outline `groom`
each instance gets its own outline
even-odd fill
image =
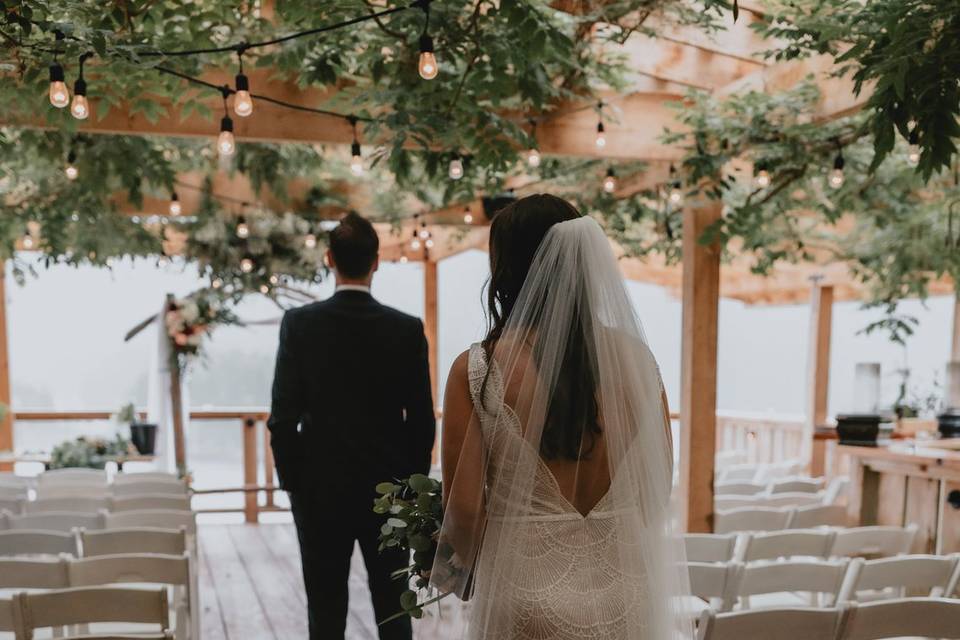
[[[370,221],[351,212],[331,231],[326,259],[336,279],[336,293],[329,299],[286,312],[282,322],[268,425],[281,488],[288,491],[299,540],[308,607],[311,640],[336,640],[344,637],[348,602],[348,578],[355,541],[359,543],[365,564],[377,623],[400,611],[400,596],[407,586],[390,574],[408,564],[408,554],[394,550],[378,551],[378,538],[382,517],[371,512],[376,483],[429,471],[435,430],[426,340],[421,321],[377,302],[370,294],[371,281],[378,266],[379,239]],[[381,640],[412,638],[410,619],[405,616],[378,628]]]

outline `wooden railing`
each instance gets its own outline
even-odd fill
[[[796,459],[807,462],[810,455],[812,433],[806,422],[802,417],[771,414],[738,414],[718,412],[716,452],[731,451],[742,451],[746,456],[746,463],[770,463]]]
[[[244,505],[242,509],[234,508],[198,509],[199,513],[218,513],[243,512],[247,522],[257,522],[260,511],[284,510],[275,504],[273,493],[279,489],[273,482],[275,466],[269,441],[269,433],[264,426],[269,413],[265,408],[191,410],[189,416],[192,422],[237,420],[243,431],[242,445],[243,461],[243,482],[242,486],[192,490],[193,495],[244,493]],[[113,414],[107,411],[66,411],[28,410],[14,412],[14,421],[55,422],[110,420]],[[258,455],[258,441],[263,447],[263,457],[264,484],[259,484],[257,463]],[[261,492],[265,493],[264,505],[259,505],[259,496]],[[138,411],[138,416],[143,420],[146,415],[144,411]]]

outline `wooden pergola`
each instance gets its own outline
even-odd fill
[[[682,151],[658,142],[664,127],[680,128],[668,103],[679,101],[690,86],[722,96],[750,90],[776,92],[791,88],[814,75],[822,96],[815,119],[826,121],[854,113],[864,104],[870,88],[855,97],[850,80],[830,76],[832,62],[827,57],[769,65],[755,54],[770,47],[749,26],[762,12],[755,4],[741,0],[742,17],[730,28],[711,37],[694,28],[647,23],[659,34],[655,39],[636,32],[621,48],[631,62],[630,87],[620,93],[607,92],[603,99],[613,114],[607,146],[600,153],[595,144],[596,114],[578,104],[559,105],[553,116],[537,128],[538,145],[543,154],[645,161],[649,170],[619,187],[617,195],[625,197],[665,181],[670,162],[680,159]],[[721,202],[689,199],[684,205],[682,267],[663,264],[663,260],[624,258],[621,263],[625,278],[662,285],[682,297],[681,476],[686,498],[685,525],[689,531],[710,531],[712,526],[716,417],[718,305],[721,295],[751,303],[779,304],[812,301],[808,414],[810,428],[825,421],[832,301],[858,298],[862,293],[842,264],[781,265],[767,279],[751,273],[746,257],[722,266],[719,246],[698,244],[700,232],[721,216]],[[428,213],[431,221],[452,223],[433,227],[435,247],[418,253],[407,249],[414,225],[411,220],[397,228],[381,225],[382,260],[406,260],[423,262],[425,297],[424,323],[430,345],[430,366],[435,386],[437,379],[437,265],[440,260],[465,250],[486,248],[487,230],[479,201]],[[256,118],[238,119],[235,130],[238,140],[349,145],[354,135],[345,119],[297,112],[261,104]],[[154,122],[125,108],[114,108],[102,119],[90,118],[80,127],[84,133],[210,138],[211,122],[194,111],[183,118],[176,103],[167,103],[165,115]],[[295,103],[320,104],[331,96],[328,91],[298,87],[293,79],[281,80],[268,70],[250,71],[251,81],[266,94]],[[0,401],[10,403],[10,388],[3,283],[0,279]],[[267,198],[255,192],[243,176],[216,175],[214,191],[252,202]],[[166,203],[149,198],[137,209],[118,196],[121,208],[134,215],[162,211]],[[40,115],[14,119],[0,114],[0,124],[40,128],[48,126]],[[12,418],[9,413],[0,425],[0,450],[12,449]],[[200,194],[185,190],[180,193],[185,215],[195,208]],[[343,187],[350,206],[363,212],[364,195]],[[219,86],[232,80],[222,71],[211,70],[203,78]],[[954,358],[960,357],[960,314],[955,315]],[[475,214],[472,225],[461,224],[465,205]],[[933,293],[952,293],[952,283],[938,282]],[[179,180],[199,184],[201,176],[185,175]],[[292,197],[309,186],[304,183],[290,187]]]

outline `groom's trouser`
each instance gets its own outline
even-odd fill
[[[378,538],[383,517],[372,512],[373,496],[349,499],[326,492],[298,491],[289,494],[300,546],[303,573],[306,589],[311,640],[336,640],[344,638],[348,605],[348,581],[355,540],[359,543],[368,575],[368,580],[380,640],[412,640],[411,620],[405,616],[379,627],[379,622],[401,611],[400,594],[407,589],[404,581],[390,578],[393,572],[409,565],[409,556],[405,552],[393,550],[378,551]]]

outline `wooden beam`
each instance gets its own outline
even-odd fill
[[[958,290],[955,294],[953,320],[953,326],[951,348],[951,361],[955,362],[960,361],[960,284],[955,286]]]
[[[6,279],[6,260],[0,260],[0,401],[7,407],[2,420],[0,420],[0,451],[13,451],[14,445],[14,414],[11,402],[11,392],[7,327],[5,283]],[[4,465],[0,463],[0,471],[10,470],[13,464]]]
[[[426,259],[423,263],[424,275],[424,331],[427,338],[431,387],[435,407],[439,406],[441,401],[438,390],[438,297],[437,262]]]
[[[831,334],[834,290],[832,285],[822,285],[816,280],[811,291],[810,315],[810,326],[807,368],[808,384],[806,439],[810,448],[810,472],[812,476],[819,477],[825,473],[826,440],[814,440],[815,428],[826,424],[829,381]],[[806,451],[801,455],[805,457]]]
[[[716,442],[717,357],[720,265],[721,250],[717,244],[702,244],[698,241],[704,230],[721,217],[721,203],[712,201],[689,202],[683,213],[683,280],[681,390],[681,436],[680,469],[681,487],[684,492],[683,527],[688,532],[710,532],[713,528],[713,489]]]

